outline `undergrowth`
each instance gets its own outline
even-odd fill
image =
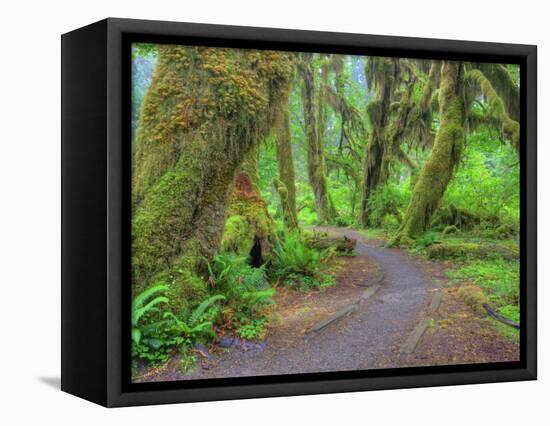
[[[322,251],[308,247],[303,240],[299,231],[287,232],[284,238],[275,248],[275,256],[270,267],[270,273],[280,283],[305,290],[315,288],[325,288],[335,284],[335,279],[333,275],[329,273],[329,268],[330,261],[334,256],[334,252],[330,249]]]

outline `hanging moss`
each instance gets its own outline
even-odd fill
[[[519,153],[520,133],[520,129],[519,122],[511,119],[506,110],[504,101],[497,93],[491,83],[481,71],[477,69],[472,69],[467,74],[467,79],[474,81],[479,85],[486,99],[492,113],[501,132],[511,143]]]
[[[221,236],[232,195],[236,171],[250,151],[266,138],[273,126],[282,104],[283,93],[287,90],[293,70],[289,53],[166,45],[158,47],[158,63],[149,91],[144,100],[132,164],[133,196],[132,243],[133,288],[137,293],[160,275],[170,277],[175,304],[180,308],[190,299],[202,295],[199,282],[207,261],[220,246]]]
[[[371,132],[365,150],[360,218],[362,225],[366,227],[369,221],[369,199],[373,191],[387,180],[390,157],[389,147],[387,142],[388,138],[389,110],[399,82],[399,60],[395,58],[370,57],[366,66],[366,74],[376,93],[375,98],[367,104],[367,112],[371,125]]]
[[[520,97],[519,82],[516,82],[504,64],[481,63],[476,66],[490,82],[495,91],[502,100],[504,104],[506,112],[512,120],[519,122],[520,118]]]

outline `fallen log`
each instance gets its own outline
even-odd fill
[[[452,244],[444,243],[437,243],[427,247],[427,254],[430,259],[439,259],[465,257],[469,257],[477,259],[482,259],[493,256],[501,257],[506,260],[514,260],[519,258],[519,252],[511,248],[502,245],[492,244],[466,243],[456,243]]]
[[[329,249],[330,248],[334,248],[337,253],[349,254],[353,252],[355,248],[357,240],[352,238],[345,237],[324,237],[316,235],[306,240],[306,244],[309,248],[313,248],[321,250]]]

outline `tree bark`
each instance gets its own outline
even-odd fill
[[[150,89],[144,101],[133,160],[132,276],[134,292],[138,292],[160,277],[171,282],[171,302],[181,308],[189,298],[193,298],[195,289],[191,284],[205,269],[205,259],[210,259],[218,248],[233,188],[236,171],[250,151],[269,134],[281,106],[293,70],[288,54],[280,52],[262,52],[214,48],[161,45],[158,49],[158,63]]]
[[[294,229],[298,227],[298,223],[296,207],[296,197],[295,174],[294,162],[291,143],[290,120],[289,111],[286,107],[282,112],[277,124],[276,143],[276,154],[279,174],[279,178],[275,185],[280,198],[283,217],[285,224],[288,229]]]
[[[324,157],[322,139],[322,135],[319,134],[318,119],[315,112],[315,83],[312,53],[304,53],[300,69],[303,79],[302,101],[307,142],[308,166],[308,177],[314,193],[316,211],[319,223],[329,223],[333,221],[335,217],[335,209],[331,202],[328,192],[326,176],[326,167]]]
[[[392,243],[407,245],[414,236],[426,230],[432,218],[460,160],[465,138],[465,133],[464,129],[466,117],[463,88],[464,84],[464,75],[463,64],[458,62],[445,61],[442,66],[439,100],[440,112],[440,124],[430,156],[421,170],[403,221]]]

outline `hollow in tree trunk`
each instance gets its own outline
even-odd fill
[[[248,257],[251,264],[259,266],[269,260],[275,239],[275,228],[273,220],[267,209],[267,205],[261,196],[258,184],[259,178],[257,173],[258,151],[258,145],[250,150],[236,174],[234,187],[228,212],[228,217],[223,230],[221,246],[222,250]]]

